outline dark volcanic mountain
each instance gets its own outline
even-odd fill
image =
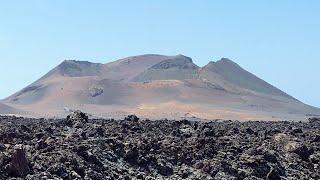
[[[216,62],[209,62],[205,67],[199,67],[188,57],[181,55],[173,56],[151,55],[143,55],[125,58],[106,64],[69,60],[63,62],[37,81],[27,87],[7,98],[2,102],[33,116],[64,116],[71,110],[79,109],[97,116],[118,118],[132,113],[151,118],[168,118],[172,119],[188,117],[232,119],[251,120],[305,119],[306,114],[320,114],[320,110],[304,104],[245,70],[231,60],[224,58]]]

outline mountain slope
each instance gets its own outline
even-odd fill
[[[101,78],[106,79],[110,79],[122,81],[131,81],[134,77],[143,72],[147,69],[160,62],[171,58],[170,56],[157,55],[151,54],[145,54],[147,55],[133,56],[122,59],[109,63],[103,65],[103,70],[101,76]]]
[[[320,114],[319,109],[304,104],[271,85],[248,72],[232,61],[224,58],[216,62],[211,62],[204,67],[199,67],[193,63],[192,59],[182,55],[172,56],[154,55],[148,55],[134,56],[118,60],[110,63],[102,64],[83,61],[64,61],[44,76],[32,84],[4,100],[6,104],[40,116],[63,116],[73,109],[80,109],[95,115],[115,118],[134,113],[144,117],[153,118],[171,118],[190,117],[231,119],[250,120],[304,119],[306,114]]]
[[[200,76],[209,80],[213,82],[217,82],[219,80],[233,85],[237,87],[249,90],[256,92],[270,95],[283,96],[289,98],[293,98],[282,91],[278,89],[266,82],[240,67],[239,65],[228,59],[224,58],[216,62],[211,62],[201,69]]]
[[[21,111],[20,111],[7,105],[0,102],[0,114],[18,114],[23,112]]]

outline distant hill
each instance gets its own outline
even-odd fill
[[[267,120],[298,120],[305,119],[306,114],[320,114],[320,109],[302,103],[296,99],[245,70],[231,60],[224,58],[216,62],[209,62],[205,67],[200,67],[193,63],[191,58],[183,55],[169,56],[149,54],[129,57],[105,64],[71,60],[64,61],[38,80],[20,91],[2,101],[14,108],[16,107],[35,116],[64,116],[71,110],[79,109],[97,116],[118,118],[130,114],[136,114],[143,117],[154,118],[167,118],[171,119],[196,117],[210,119]]]

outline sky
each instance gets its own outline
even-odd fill
[[[245,0],[239,1],[219,0],[116,0],[112,1],[100,0],[0,0],[0,99],[4,98],[32,83],[64,60],[69,59],[83,60],[104,63],[128,56],[144,54],[159,54],[170,55],[183,54],[192,58],[194,62],[200,66],[206,65],[210,61],[216,61],[223,57],[231,59],[247,70],[305,103],[315,106],[320,107],[320,8],[320,1],[272,0]]]

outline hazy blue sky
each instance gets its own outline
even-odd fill
[[[74,59],[105,63],[120,58],[132,55],[151,53],[171,55],[182,54],[192,57],[195,63],[202,66],[211,60],[216,60],[227,56],[249,71],[304,102],[320,107],[320,1],[268,0],[237,1],[191,0],[130,0],[124,1],[118,0],[112,1],[100,0],[53,0],[49,1],[41,0],[0,0],[0,98],[3,98],[19,90],[37,79],[65,59]]]

